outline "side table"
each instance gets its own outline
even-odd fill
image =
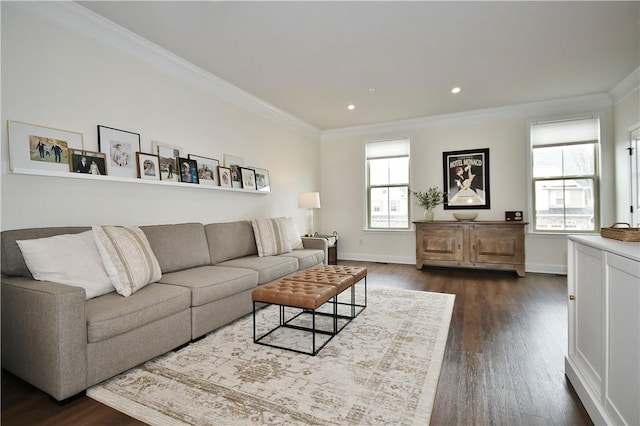
[[[331,234],[318,234],[317,231],[314,235],[314,237],[327,239],[328,243],[329,243],[328,248],[328,257],[327,261],[329,265],[337,265],[338,262],[337,251],[338,238],[337,233]]]

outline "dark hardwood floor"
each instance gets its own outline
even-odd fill
[[[390,287],[455,294],[456,298],[446,351],[431,420],[431,425],[592,425],[590,419],[564,375],[564,361],[567,345],[566,277],[531,273],[522,279],[510,273],[432,269],[416,270],[414,266],[345,261],[340,263],[366,266],[369,272],[368,283],[370,287]],[[138,425],[142,423],[84,396],[61,406],[46,395],[3,370],[1,422],[3,426],[20,425]]]

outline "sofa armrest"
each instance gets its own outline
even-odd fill
[[[328,263],[328,248],[329,244],[327,239],[319,237],[301,237],[303,244],[304,249],[311,249],[322,250],[324,254],[323,263],[326,264]]]
[[[83,288],[43,281],[36,281],[28,278],[3,276],[1,286],[1,319],[2,367],[60,401],[86,390],[86,360],[87,338],[85,312],[85,292]]]

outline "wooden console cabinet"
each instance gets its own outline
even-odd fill
[[[416,268],[421,269],[424,265],[431,266],[437,266],[502,270],[515,270],[520,277],[525,276],[525,256],[524,227],[528,222],[484,221],[415,221],[416,233]]]

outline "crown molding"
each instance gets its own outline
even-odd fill
[[[637,90],[640,90],[640,67],[636,68],[632,73],[610,90],[609,94],[610,94],[613,100],[614,104],[619,102],[627,96]]]
[[[316,139],[320,137],[320,130],[290,114],[187,61],[153,43],[76,3],[69,1],[10,1],[3,4],[9,4],[116,50],[123,52],[181,79],[185,80],[227,101],[296,131],[305,136]]]
[[[597,94],[529,103],[517,104],[492,108],[481,109],[422,117],[411,119],[342,128],[322,131],[321,136],[321,141],[329,140],[347,137],[360,137],[390,133],[405,132],[409,130],[429,128],[433,127],[471,125],[506,119],[519,118],[529,118],[533,116],[561,114],[598,110],[613,106],[611,96],[607,93]]]

